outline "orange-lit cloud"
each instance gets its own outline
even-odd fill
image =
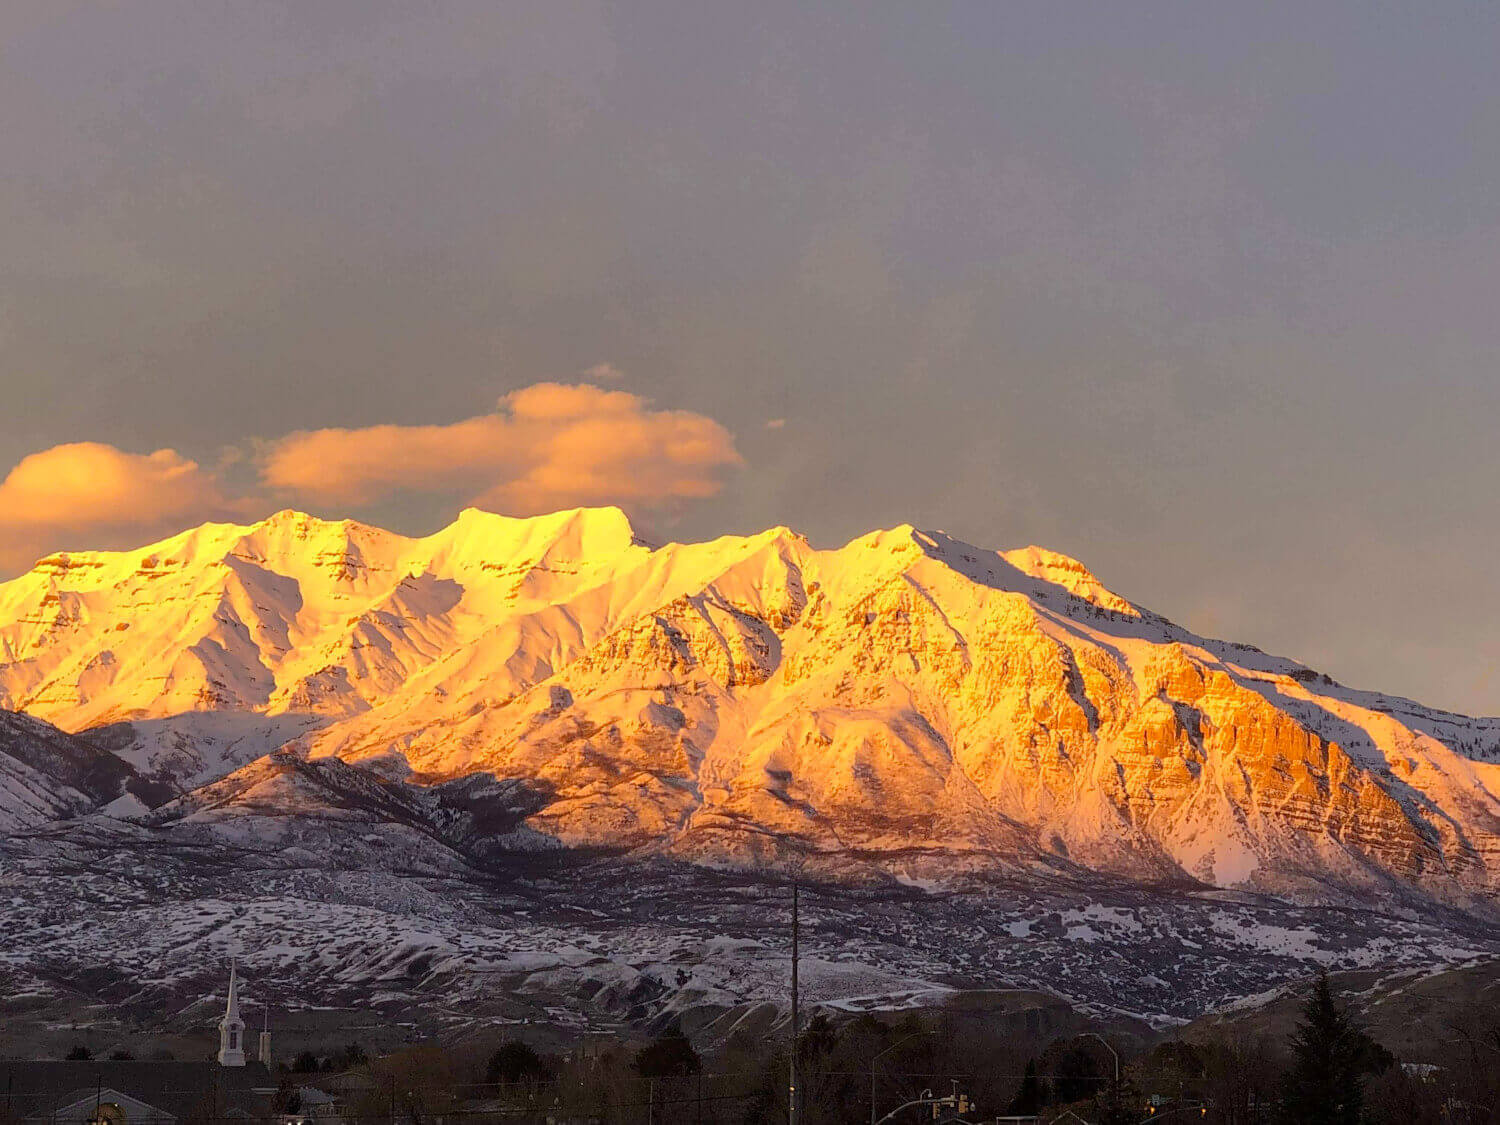
[[[226,506],[213,472],[167,448],[145,455],[125,452],[107,444],[84,442],[56,446],[21,459],[0,483],[0,566],[22,565],[40,556],[70,534],[88,532],[96,535],[141,528],[156,528],[205,516]]]
[[[440,425],[380,425],[356,429],[331,429],[294,433],[270,445],[261,456],[262,479],[273,490],[328,503],[358,505],[403,490],[457,493],[478,504],[521,515],[576,505],[606,503],[656,507],[717,494],[728,470],[741,462],[730,433],[713,419],[687,411],[653,410],[639,395],[582,384],[539,383],[504,396],[493,413]]]
[[[54,550],[126,547],[209,518],[258,516],[291,498],[346,508],[370,504],[402,491],[434,493],[512,514],[532,514],[569,506],[611,503],[653,509],[715,495],[739,459],[731,433],[712,419],[689,411],[655,410],[641,396],[587,384],[540,383],[503,396],[495,412],[442,425],[390,425],[297,432],[262,446],[258,459],[259,480],[234,489],[226,487],[227,467],[243,455],[235,448],[223,450],[215,466],[205,467],[170,448],[142,455],[93,441],[59,445],[24,457],[0,482],[0,571],[23,567]]]

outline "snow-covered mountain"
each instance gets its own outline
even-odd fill
[[[789,530],[650,548],[616,509],[590,509],[519,520],[472,510],[426,539],[286,511],[251,527],[209,524],[133,552],[56,554],[0,588],[0,705],[49,721],[128,763],[167,803],[152,818],[209,820],[227,832],[235,819],[306,814],[311,776],[284,763],[337,758],[396,794],[455,784],[504,795],[497,847],[602,847],[743,868],[799,860],[831,873],[877,870],[924,883],[977,874],[1085,868],[1151,883],[1168,880],[1320,898],[1414,893],[1489,913],[1500,889],[1500,720],[1468,718],[1341,686],[1294,662],[1195,635],[1112,593],[1078,561],[1034,547],[998,553],[904,526],[821,551]]]
[[[0,711],[0,832],[18,832],[60,819],[88,813],[122,795],[132,774],[127,765],[113,755],[28,716]]]

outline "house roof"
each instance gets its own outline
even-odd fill
[[[67,1118],[91,1113],[96,1106],[102,1104],[113,1104],[121,1106],[126,1112],[128,1121],[133,1125],[143,1122],[162,1122],[175,1120],[175,1116],[160,1107],[153,1106],[107,1085],[97,1085],[69,1092],[63,1095],[54,1106],[48,1107],[48,1112]]]
[[[221,1067],[215,1062],[175,1061],[14,1061],[0,1060],[0,1104],[6,1105],[13,1116],[22,1118],[44,1116],[108,1089],[178,1119],[208,1110],[210,1117],[262,1109],[276,1089],[277,1079],[259,1062],[241,1067]]]

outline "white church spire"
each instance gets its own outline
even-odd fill
[[[226,1067],[241,1067],[245,1065],[243,1034],[245,1026],[239,1010],[238,988],[236,968],[232,962],[228,998],[225,1015],[219,1023],[220,1035],[220,1045],[217,1062]]]

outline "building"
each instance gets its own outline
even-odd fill
[[[240,1014],[238,995],[238,985],[236,967],[232,964],[225,1016],[219,1021],[220,1043],[217,1060],[221,1067],[242,1067],[246,1065],[243,1038],[245,1023]]]
[[[262,1060],[248,1063],[244,1055],[244,1022],[240,1014],[237,973],[232,969],[225,1015],[219,1022],[220,1048],[215,1061],[0,1061],[0,1120],[31,1125],[174,1125],[228,1118],[263,1120],[275,1117],[273,1105],[278,1083],[269,1068],[269,1035],[261,1033]]]
[[[173,1125],[221,1118],[264,1119],[271,1116],[277,1082],[260,1063],[236,1068],[221,1067],[214,1061],[17,1061],[0,1063],[0,1104],[7,1108],[6,1118],[29,1125]]]

